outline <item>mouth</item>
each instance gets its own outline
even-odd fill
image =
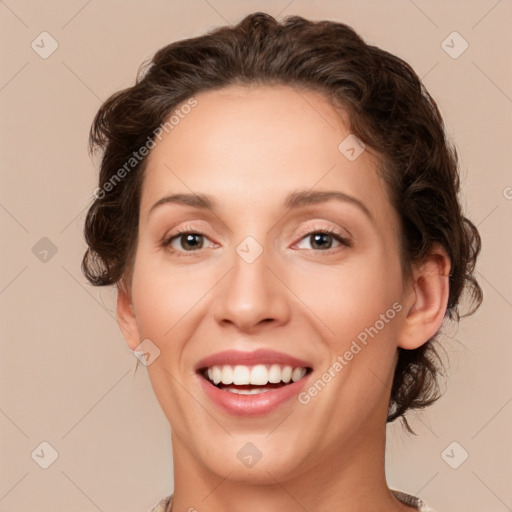
[[[259,416],[268,414],[287,403],[291,404],[294,397],[298,395],[310,379],[310,375],[313,370],[313,365],[308,361],[284,353],[266,349],[260,349],[251,352],[236,350],[228,350],[209,356],[197,363],[195,371],[201,386],[207,398],[223,412],[235,416]]]
[[[239,416],[256,416],[270,413],[297,395],[305,385],[313,369],[311,364],[303,360],[273,351],[263,350],[252,352],[227,351],[209,357],[200,362],[196,367],[196,373],[208,398],[225,412]]]
[[[275,364],[270,365],[258,364],[253,366],[243,365],[216,365],[206,368],[199,369],[199,374],[211,384],[220,390],[242,395],[256,395],[278,389],[299,381],[312,371],[310,367],[305,367]]]

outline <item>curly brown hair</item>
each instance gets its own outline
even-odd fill
[[[351,132],[380,156],[380,171],[388,187],[390,199],[401,220],[401,254],[405,272],[409,271],[413,263],[421,261],[434,243],[439,242],[452,260],[446,318],[460,320],[459,306],[464,290],[474,306],[467,314],[473,313],[482,301],[482,291],[474,276],[474,268],[481,244],[478,230],[462,213],[458,198],[460,185],[456,148],[446,137],[443,120],[436,104],[412,68],[398,57],[365,42],[350,26],[332,21],[310,21],[298,16],[289,16],[281,23],[268,14],[259,12],[246,16],[238,25],[218,28],[202,36],[178,41],[163,47],[139,70],[135,85],[111,95],[98,110],[90,131],[90,151],[102,150],[98,192],[87,214],[84,231],[88,247],[82,262],[82,271],[94,286],[120,285],[131,272],[137,241],[139,206],[146,157],[133,159],[138,149],[154,140],[160,126],[168,120],[176,108],[200,92],[238,84],[283,84],[318,91],[348,112]],[[400,417],[410,431],[405,415],[406,410],[426,407],[439,398],[438,374],[444,369],[433,344],[435,336],[419,348],[399,351],[389,405],[388,422]]]

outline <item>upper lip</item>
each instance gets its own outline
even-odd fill
[[[196,371],[214,366],[231,365],[245,365],[250,366],[260,364],[276,364],[287,365],[295,367],[311,368],[311,363],[302,359],[283,353],[266,349],[260,349],[253,351],[246,351],[230,350],[224,351],[208,356],[197,363],[195,367]]]

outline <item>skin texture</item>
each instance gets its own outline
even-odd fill
[[[160,349],[160,355],[147,369],[154,392],[171,425],[175,480],[173,510],[228,511],[378,511],[409,510],[390,494],[384,475],[385,423],[398,346],[411,350],[423,344],[439,329],[446,309],[450,263],[444,249],[435,245],[426,261],[412,268],[412,278],[405,279],[399,256],[399,223],[377,169],[378,160],[369,147],[354,161],[349,161],[337,148],[349,133],[344,115],[319,93],[282,86],[233,86],[196,95],[197,106],[151,151],[143,183],[137,248],[133,273],[118,293],[118,322],[132,351],[147,337]],[[313,371],[307,378],[310,385],[348,350],[359,334],[374,323],[397,302],[402,308],[307,405],[292,399],[264,417],[245,418],[228,414],[211,402],[204,392],[194,368],[200,359],[224,350],[252,351],[261,348],[275,350],[310,361]],[[289,192],[338,190],[361,201],[370,215],[350,201],[330,201],[288,210],[282,205]],[[210,194],[217,203],[215,209],[203,209],[168,203],[148,212],[163,196],[178,193]],[[250,265],[236,253],[236,247],[249,235],[264,249],[261,255]],[[262,452],[261,460],[250,469],[241,463],[236,453],[249,441]],[[179,229],[200,234],[195,251],[179,236],[167,248],[162,243]],[[320,233],[331,228],[350,241],[349,247],[328,236],[319,246],[310,233]]]

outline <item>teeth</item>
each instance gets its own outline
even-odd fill
[[[287,383],[291,381],[295,382],[304,377],[307,371],[306,368],[299,367],[293,368],[290,366],[282,366],[278,364],[274,364],[269,367],[262,364],[253,366],[237,365],[233,367],[232,365],[215,366],[208,368],[207,373],[208,378],[216,385],[222,382],[225,385],[248,385],[263,386],[269,383],[278,383],[282,382]],[[246,393],[244,389],[242,394],[253,394],[251,393]],[[239,389],[233,392],[241,392]]]
[[[292,378],[293,382],[295,382],[301,379],[305,375],[306,371],[304,368],[295,368],[292,373]]]
[[[289,383],[292,377],[292,367],[290,366],[285,366],[282,371],[282,373],[281,378],[283,382],[288,383]]]
[[[227,365],[222,367],[221,374],[221,379],[222,383],[226,385],[231,384],[233,383],[233,379],[234,373],[233,368]]]
[[[250,369],[245,366],[238,365],[234,367],[233,376],[233,383],[237,385],[248,385],[250,382]]]
[[[229,387],[223,389],[226,391],[228,391],[236,394],[251,395],[263,393],[272,390],[270,389],[262,388],[244,389],[240,389]]]
[[[263,365],[257,365],[252,368],[250,375],[250,383],[254,385],[263,385],[267,384],[268,380],[268,373],[267,368]]]
[[[215,385],[219,384],[222,379],[222,375],[221,371],[219,367],[216,366],[212,368],[212,379]]]
[[[279,383],[281,380],[281,369],[279,365],[275,364],[271,366],[269,371],[268,372],[268,382],[273,383]]]

